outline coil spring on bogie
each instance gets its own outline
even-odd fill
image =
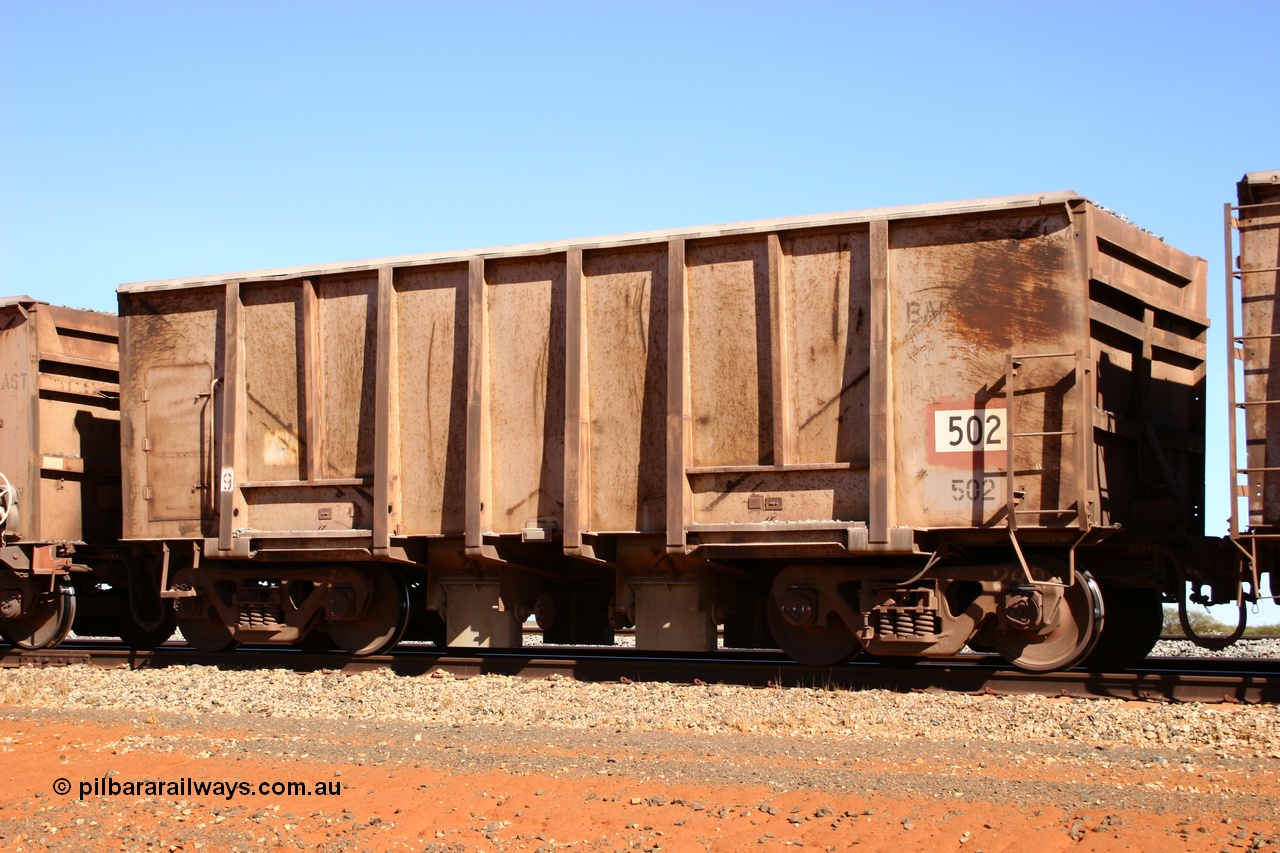
[[[937,613],[933,613],[926,611],[921,611],[915,615],[915,633],[916,637],[924,637],[925,634],[938,634],[938,618]]]
[[[890,610],[879,610],[874,613],[872,621],[877,634],[901,637],[920,637],[938,634],[940,620],[936,613],[929,611],[916,611],[894,609]]]
[[[915,621],[911,612],[907,611],[896,611],[894,615],[894,624],[893,633],[900,636],[912,636],[916,634]]]
[[[243,629],[268,629],[275,628],[285,623],[283,608],[279,606],[265,603],[242,603],[239,610],[238,626]]]

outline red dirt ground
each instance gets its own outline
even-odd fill
[[[1043,752],[974,756],[962,750],[944,765],[928,758],[945,745],[904,745],[902,760],[857,764],[858,775],[869,780],[894,773],[929,784],[976,779],[992,796],[969,793],[897,795],[816,787],[779,791],[776,785],[740,782],[738,770],[766,765],[767,775],[786,776],[804,762],[806,772],[822,766],[821,756],[802,762],[793,756],[762,760],[769,741],[753,735],[715,741],[715,759],[708,764],[701,751],[645,751],[638,763],[624,740],[596,750],[546,731],[489,739],[484,732],[465,733],[460,747],[429,747],[433,737],[392,748],[390,760],[370,758],[389,743],[385,736],[332,724],[334,745],[279,734],[244,737],[246,720],[199,721],[195,732],[191,717],[140,721],[100,714],[78,719],[56,712],[25,712],[9,706],[0,720],[3,789],[0,793],[0,847],[10,850],[246,850],[253,849],[465,851],[524,850],[733,851],[789,848],[1045,853],[1065,851],[1276,849],[1280,822],[1232,818],[1245,800],[1257,806],[1276,794],[1277,759],[1263,759],[1261,766],[1196,772],[1111,768],[1105,772]],[[109,774],[114,782],[190,779],[254,787],[263,782],[302,781],[310,791],[319,782],[332,794],[300,796],[238,791],[234,795],[155,792],[95,796],[91,787]],[[1005,786],[1029,780],[1067,792],[1084,783],[1118,795],[1103,804],[1018,803]],[[649,777],[644,768],[685,767],[703,782]],[[461,750],[479,770],[468,773],[440,760]],[[1156,796],[1142,804],[1124,802],[1123,790]],[[58,777],[71,783],[64,796],[51,788]]]

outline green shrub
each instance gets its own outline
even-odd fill
[[[1233,632],[1235,624],[1228,625],[1217,619],[1202,608],[1192,605],[1188,610],[1188,619],[1192,629],[1197,635],[1206,636],[1224,635]],[[1182,636],[1183,632],[1178,615],[1177,606],[1164,606],[1164,621],[1162,633],[1168,635]],[[1248,623],[1245,632],[1245,636],[1272,635],[1280,634],[1280,624],[1258,624]]]

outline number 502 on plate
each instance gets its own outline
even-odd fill
[[[939,453],[1003,452],[1006,448],[1005,409],[955,409],[955,410],[934,410],[934,451]]]

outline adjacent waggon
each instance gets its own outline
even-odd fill
[[[128,592],[140,631],[171,612],[188,642],[210,651],[242,642],[306,643],[372,655],[411,635],[457,646],[517,646],[531,614],[554,643],[611,643],[615,629],[633,626],[641,649],[705,650],[716,646],[777,646],[805,664],[835,665],[863,651],[886,661],[910,661],[985,646],[1028,671],[1127,663],[1145,656],[1161,632],[1163,601],[1180,600],[1188,582],[1205,601],[1255,599],[1275,534],[1252,526],[1227,541],[1204,536],[1205,264],[1074,193],[1051,193],[129,285],[119,288],[120,537],[115,550],[146,589]],[[1261,508],[1280,462],[1251,451],[1249,476]],[[1249,425],[1263,435],[1280,410],[1259,405]],[[79,553],[81,536],[67,535],[53,551]],[[35,558],[9,574],[34,579]],[[1266,289],[1246,266],[1245,291]],[[98,569],[98,591],[121,586]]]
[[[1231,416],[1230,432],[1231,508],[1229,535],[1242,554],[1244,589],[1257,593],[1263,575],[1268,575],[1271,593],[1275,594],[1277,548],[1280,544],[1280,345],[1280,244],[1280,171],[1247,173],[1237,185],[1237,205],[1225,205],[1224,218],[1228,348],[1228,393]],[[1236,636],[1244,629],[1243,609]],[[1236,362],[1242,362],[1238,380]],[[1244,449],[1242,466],[1239,450]]]
[[[24,297],[0,299],[0,561],[0,636],[19,648],[38,649],[58,644],[71,629],[122,636],[137,645],[155,645],[173,634],[174,615],[158,598],[158,580],[144,554],[121,544],[120,424],[116,316],[55,306]]]

